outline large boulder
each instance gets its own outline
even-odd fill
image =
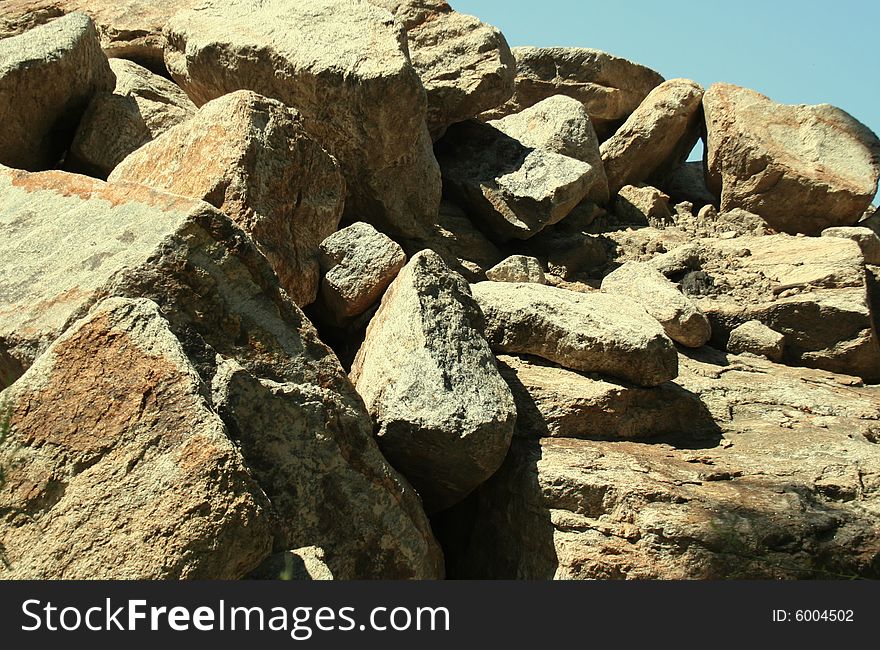
[[[198,4],[199,0],[104,0],[4,0],[3,14],[0,18],[0,38],[15,35],[56,18],[74,12],[81,12],[89,15],[96,25],[101,45],[107,56],[132,60],[156,72],[164,72],[163,52],[166,42],[163,32],[164,24],[175,14]]]
[[[132,184],[114,184],[60,172],[29,173],[0,169],[0,225],[15,236],[0,239],[0,369],[6,381],[14,380],[71,324],[105,296],[153,299],[205,384],[213,387],[212,402],[232,435],[237,438],[248,467],[269,499],[277,552],[317,544],[326,550],[328,562],[337,577],[429,578],[442,576],[442,558],[416,494],[383,459],[373,440],[371,419],[333,352],[321,342],[311,324],[282,289],[274,272],[247,235],[222,213],[206,203]]]
[[[71,14],[17,36],[0,40],[0,115],[4,115],[0,141],[0,164],[34,171],[57,166],[71,142],[75,129],[92,96],[98,91],[113,91],[114,75],[100,47],[94,25],[85,14]]]
[[[320,244],[320,262],[323,277],[320,290],[321,305],[328,313],[330,319],[340,324],[367,311],[378,300],[406,263],[406,255],[398,244],[366,223],[359,222],[333,233]]]
[[[655,87],[612,137],[603,143],[600,150],[608,181],[610,193],[614,194],[623,186],[661,178],[685,161],[699,138],[702,127],[701,103],[704,92],[702,86],[688,79],[673,79]]]
[[[627,297],[637,301],[653,317],[662,325],[667,335],[673,340],[687,347],[697,348],[706,344],[711,336],[711,328],[708,320],[692,300],[687,297],[666,277],[650,265],[636,262],[629,262],[624,264],[603,279],[601,287],[604,292]]]
[[[365,341],[353,364],[351,378],[375,420],[379,445],[388,460],[414,484],[429,511],[438,511],[457,503],[495,472],[503,460],[509,446],[517,414],[509,388],[499,374],[491,351],[482,333],[482,315],[464,278],[448,269],[440,257],[430,250],[415,255],[387,290],[381,306],[368,327]]]
[[[587,198],[601,204],[607,203],[609,195],[602,158],[600,153],[598,140],[588,112],[582,103],[564,95],[554,95],[520,112],[488,123],[497,129],[518,140],[526,146],[543,149],[580,160],[588,164],[595,170],[596,180]]]
[[[406,28],[410,56],[413,66],[419,74],[426,89],[428,101],[428,126],[435,139],[443,134],[448,125],[472,118],[507,101],[513,93],[516,63],[504,36],[498,29],[472,16],[456,12],[443,0],[369,0],[374,4],[388,9]]]
[[[498,355],[499,370],[511,389],[517,408],[516,436],[526,438],[558,437],[592,439],[655,441],[687,432],[694,434],[708,434],[716,430],[716,425],[698,396],[673,382],[667,382],[653,388],[644,388],[572,371],[534,357]]]
[[[337,229],[342,213],[346,186],[336,161],[306,132],[300,115],[283,104],[248,91],[238,91],[224,96],[203,106],[194,118],[166,132],[125,159],[109,177],[110,182],[125,181],[139,183],[176,194],[201,199],[222,210],[250,235],[271,264],[285,290],[301,306],[309,304],[316,298],[320,281],[319,244]]]
[[[515,440],[503,468],[477,492],[461,522],[469,522],[466,547],[448,558],[453,578],[580,579],[827,579],[880,577],[880,462],[876,449],[880,403],[878,388],[855,387],[852,378],[811,370],[791,369],[758,359],[712,355],[698,359],[683,358],[679,386],[699,395],[717,423],[717,431],[701,439],[672,444],[544,438],[540,440]],[[686,437],[691,429],[686,422],[682,431]]]
[[[880,237],[872,229],[863,226],[859,227],[848,227],[841,226],[826,229],[822,231],[821,237],[834,237],[852,240],[858,244],[863,254],[867,264],[876,265],[880,265]]]
[[[5,482],[0,489],[0,536],[4,544],[0,578],[13,579],[239,579],[258,565],[271,551],[273,542],[268,503],[206,397],[201,379],[152,301],[115,298],[100,303],[93,312],[57,339],[21,379],[0,395],[0,401],[8,410],[11,435],[0,447],[0,463],[4,468]]]
[[[464,206],[500,239],[529,239],[545,227],[564,219],[604,177],[599,170],[584,162],[543,149],[532,148],[488,124],[471,121],[451,126],[436,148],[445,187],[460,204]]]
[[[725,349],[731,331],[747,321],[756,320],[786,337],[784,363],[860,376],[871,381],[880,379],[880,349],[871,310],[870,286],[863,255],[857,243],[846,239],[828,237],[810,238],[781,234],[761,237],[739,237],[731,239],[704,239],[675,249],[652,260],[651,265],[676,282],[699,272],[708,280],[692,297],[712,325],[712,345]]]
[[[816,235],[827,227],[855,225],[876,195],[880,173],[880,141],[869,129],[842,110],[826,104],[813,106],[779,104],[754,91],[727,84],[715,84],[707,91],[703,102],[708,134],[706,152],[709,188],[720,197],[722,211],[739,207],[759,215],[778,231]]]
[[[540,262],[537,258],[521,255],[514,255],[503,260],[486,272],[486,276],[488,280],[499,282],[530,282],[540,284],[547,284],[545,274]]]
[[[514,96],[505,104],[482,115],[483,119],[496,119],[526,109],[551,96],[566,95],[578,100],[587,108],[599,138],[607,138],[639,105],[654,87],[663,82],[663,77],[648,68],[604,52],[592,49],[555,47],[549,48],[517,47],[512,49],[517,65]]]
[[[80,122],[65,164],[66,169],[104,178],[126,157],[138,148],[194,115],[197,109],[182,90],[174,83],[133,62],[123,59],[109,59],[110,66],[116,78],[116,84],[112,93],[101,92],[94,95]]]
[[[174,78],[198,105],[239,89],[248,89],[283,102],[301,112],[306,130],[341,163],[349,190],[345,208],[352,221],[366,221],[400,236],[420,236],[436,214],[440,196],[440,176],[426,124],[426,96],[420,78],[408,59],[404,29],[387,11],[362,0],[303,0],[293,3],[282,0],[206,0],[191,11],[179,13],[167,24],[166,63]]]
[[[472,286],[473,293],[486,318],[486,336],[494,350],[498,352],[539,356],[574,370],[599,373],[649,387],[658,385],[675,377],[677,373],[677,355],[674,344],[665,334],[661,326],[642,307],[630,300],[596,292],[585,294],[549,286],[526,283],[482,282]]]

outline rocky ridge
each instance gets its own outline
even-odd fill
[[[0,17],[0,358],[0,578],[285,579],[585,579],[880,578],[880,283],[880,227],[874,202],[880,177],[880,140],[855,118],[832,106],[785,106],[746,88],[665,78],[642,65],[593,49],[510,47],[501,31],[438,0],[187,1],[8,0]],[[687,162],[698,139],[704,141],[705,161]]]

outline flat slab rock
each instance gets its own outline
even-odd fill
[[[87,318],[75,324],[47,350],[20,380],[2,394],[3,404],[9,404],[11,435],[0,447],[5,482],[0,490],[1,530],[4,560],[0,565],[0,578],[11,579],[238,579],[253,569],[272,551],[272,533],[268,502],[251,475],[225,427],[204,396],[200,377],[153,302],[115,298],[102,302]]]
[[[471,517],[470,546],[449,560],[452,578],[569,579],[680,579],[877,578],[880,544],[880,455],[877,450],[880,394],[876,388],[861,387],[853,378],[813,370],[791,369],[762,360],[711,353],[703,357],[682,357],[678,385],[699,395],[720,430],[700,443],[683,445],[546,438],[536,441],[516,439],[504,467],[475,495],[476,512]]]
[[[601,287],[604,292],[631,298],[639,303],[653,317],[662,325],[667,335],[673,340],[688,347],[698,348],[707,343],[711,336],[711,328],[708,320],[693,301],[682,293],[678,288],[661,273],[649,265],[635,262],[630,262],[621,266],[603,279]]]
[[[528,239],[546,227],[563,219],[586,197],[602,177],[597,169],[584,162],[543,149],[532,148],[488,124],[472,121],[451,126],[435,148],[445,186],[456,200],[500,239]]]
[[[709,187],[721,200],[721,209],[742,208],[759,215],[778,231],[816,235],[827,227],[855,225],[876,195],[880,173],[880,140],[868,128],[840,109],[826,104],[813,106],[779,104],[756,92],[728,84],[716,84],[709,88],[703,101],[708,132],[706,154]]]
[[[198,105],[237,90],[248,89],[296,108],[303,117],[305,128],[341,164],[349,191],[345,208],[352,221],[368,221],[383,230],[392,229],[398,236],[418,236],[436,213],[441,191],[439,170],[431,149],[432,141],[425,123],[427,107],[425,89],[407,54],[404,28],[388,11],[365,1],[333,0],[205,0],[189,11],[179,12],[167,23],[165,62],[174,79]]]
[[[472,285],[473,294],[486,317],[486,336],[494,351],[509,354],[529,354],[541,357],[573,370],[598,373],[626,380],[639,385],[651,387],[672,379],[677,375],[677,355],[674,344],[666,335],[659,323],[634,301],[597,292],[585,294],[554,287],[528,283],[483,282]]]
[[[350,376],[375,421],[379,445],[388,460],[409,479],[421,495],[428,511],[439,511],[456,504],[497,470],[510,444],[516,413],[510,390],[498,372],[493,354],[482,332],[482,315],[464,278],[450,270],[434,251],[421,251],[410,260],[386,292],[379,309],[367,328],[366,338],[355,359]]]
[[[207,201],[225,213],[250,236],[272,265],[283,287],[299,306],[306,306],[316,299],[320,282],[319,244],[337,229],[342,214],[345,197],[345,182],[337,162],[306,132],[302,115],[281,103],[249,91],[236,91],[205,104],[193,118],[171,129],[130,155],[113,171],[108,180],[138,183],[165,191]]]
[[[648,68],[602,51],[584,48],[560,48],[514,47],[512,51],[517,63],[514,95],[507,103],[483,114],[481,119],[497,119],[530,107],[551,96],[566,95],[578,100],[586,107],[600,138],[607,138],[619,124],[631,114],[653,88],[663,82],[663,77]]]
[[[738,237],[730,240],[704,239],[657,257],[650,263],[668,277],[679,279],[688,272],[701,271],[711,278],[712,288],[693,298],[712,324],[712,345],[724,349],[731,330],[748,321],[756,320],[785,336],[784,363],[859,376],[872,381],[880,377],[880,351],[871,313],[871,298],[863,255],[857,243],[846,239],[799,237],[782,234],[760,237]]]
[[[0,114],[4,115],[4,127],[0,133],[0,164],[33,171],[52,168],[58,163],[73,137],[78,122],[95,92],[113,90],[115,79],[106,57],[101,50],[94,24],[85,14],[72,14],[37,27],[20,35],[0,40]]]

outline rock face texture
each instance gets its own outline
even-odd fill
[[[500,239],[528,239],[544,228],[563,219],[604,178],[597,169],[581,161],[546,150],[532,148],[489,125],[472,121],[452,126],[436,149],[444,183],[460,204],[467,207]]]
[[[283,287],[299,305],[307,305],[317,297],[319,282],[318,245],[335,231],[342,215],[346,186],[337,164],[306,132],[301,115],[280,103],[248,91],[238,91],[204,105],[196,117],[168,131],[127,158],[112,173],[108,180],[136,182],[173,193],[205,200],[224,212],[249,234],[272,265]]]
[[[688,347],[697,348],[707,343],[711,336],[711,328],[708,319],[690,299],[683,295],[673,283],[651,266],[634,262],[628,262],[604,278],[601,289],[605,292],[628,297],[636,301],[663,326],[665,332],[672,340]]]
[[[428,107],[427,121],[430,131],[435,138],[441,135],[449,125],[472,118],[507,101],[513,93],[516,64],[506,40],[500,31],[472,16],[455,12],[444,0],[369,0],[374,4],[388,9],[406,28],[410,56],[413,66],[420,76],[427,93]]]
[[[116,84],[112,93],[100,92],[93,97],[79,124],[65,166],[69,170],[104,178],[126,157],[138,148],[194,115],[197,109],[182,90],[172,82],[155,74],[133,62],[123,59],[110,59],[109,64],[116,78]]]
[[[870,130],[845,112],[827,104],[815,106],[790,106],[778,104],[757,92],[727,84],[716,84],[708,90],[703,102],[708,133],[706,150],[710,189],[720,197],[722,209],[742,208],[760,215],[779,231],[817,235],[827,227],[854,225],[869,206],[876,192],[880,170],[880,142]]]
[[[418,75],[408,60],[403,26],[393,22],[388,12],[364,1],[309,0],[292,4],[281,0],[209,0],[190,11],[177,14],[165,28],[169,43],[164,56],[168,69],[191,98],[199,105],[235,90],[248,89],[293,106],[302,114],[306,130],[340,162],[348,184],[347,212],[358,220],[367,220],[407,236],[419,236],[436,212],[440,194],[440,178],[426,125],[426,94]]]
[[[274,543],[282,550],[319,543],[337,577],[440,577],[443,559],[415,493],[383,459],[373,441],[371,420],[333,353],[320,342],[314,329],[278,285],[277,277],[246,235],[230,219],[206,203],[129,184],[112,184],[60,172],[29,173],[6,170],[0,178],[3,210],[0,222],[16,236],[4,239],[0,315],[0,357],[3,380],[15,379],[72,323],[103,297],[149,298],[157,304],[203,381],[212,387],[212,403],[241,449],[249,469],[269,502]]]
[[[661,327],[639,305],[615,296],[596,293],[581,294],[559,288],[527,283],[486,282],[473,285],[473,293],[486,318],[486,336],[494,350],[499,352],[540,356],[570,369],[604,374],[644,386],[655,386],[674,378],[677,373],[677,354],[674,346]]]
[[[415,485],[430,512],[454,505],[495,472],[503,460],[510,443],[516,416],[511,392],[499,374],[488,344],[482,334],[482,315],[465,280],[447,268],[440,257],[429,250],[415,255],[388,289],[379,310],[368,327],[366,339],[355,360],[350,376],[377,424],[379,445],[389,461]]]
[[[79,119],[94,94],[100,91],[113,91],[114,76],[100,47],[94,25],[85,14],[72,14],[14,37],[0,40],[0,115],[4,115],[4,126],[0,135],[0,164],[33,171],[51,168],[59,162],[71,141]]]
[[[872,380],[880,377],[880,353],[871,307],[870,288],[863,255],[855,242],[837,238],[798,238],[785,235],[744,237],[726,240],[706,239],[655,258],[651,263],[668,277],[676,278],[697,271],[707,274],[712,286],[693,298],[712,324],[713,344],[723,348],[731,331],[747,321],[757,320],[786,337],[785,363],[856,375]]]
[[[684,162],[699,138],[701,127],[701,103],[703,96],[703,88],[695,82],[684,79],[674,79],[663,83],[655,88],[651,92],[612,137],[602,144],[600,151],[605,167],[610,191],[614,195],[622,186],[651,180],[669,172]]]
[[[518,283],[527,282],[539,284],[548,284],[544,272],[539,260],[533,257],[517,255],[507,258],[487,271],[486,275],[489,280],[497,282],[514,282]]]
[[[368,224],[356,223],[334,233],[320,244],[320,263],[323,276],[321,287],[321,299],[325,307],[330,311],[337,322],[362,314],[378,300],[406,263],[406,255],[398,244]]]
[[[2,394],[11,406],[12,441],[2,447],[3,466],[9,468],[0,496],[4,514],[0,524],[6,562],[0,564],[0,576],[9,579],[128,579],[239,578],[259,564],[272,548],[272,535],[268,516],[269,504],[247,470],[222,421],[209,407],[198,375],[155,304],[147,300],[110,299],[60,337],[14,386]]]
[[[854,388],[848,378],[817,371],[792,370],[758,359],[711,355],[705,359],[682,358],[681,387],[698,394],[719,427],[709,440],[720,441],[697,449],[664,444],[547,438],[533,441],[515,440],[505,465],[475,496],[476,511],[469,546],[451,561],[457,577],[548,579],[586,579],[839,578],[877,575],[879,468],[875,449],[878,412],[877,388]]]
[[[0,38],[16,35],[58,17],[74,12],[82,12],[89,15],[97,26],[101,46],[108,56],[132,60],[157,72],[164,71],[163,52],[166,43],[163,33],[164,24],[176,13],[190,8],[198,4],[197,0],[165,0],[158,2],[151,0],[4,0],[4,15],[0,17]]]
[[[517,65],[514,96],[502,106],[483,114],[484,119],[496,119],[526,109],[551,96],[566,95],[580,101],[586,108],[600,137],[606,137],[637,108],[651,90],[663,82],[663,78],[653,70],[601,51],[583,48],[551,48],[517,47],[512,49]]]
[[[880,142],[863,124],[833,106],[782,106],[748,89],[664,78],[648,68],[597,50],[578,48],[509,48],[501,31],[438,0],[1,0],[0,7],[0,578],[275,580],[498,578],[561,579],[880,579],[880,385],[880,215],[876,211]],[[705,161],[684,163],[699,136],[705,143]]]

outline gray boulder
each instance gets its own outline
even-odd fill
[[[381,306],[368,327],[365,340],[353,364],[351,378],[375,420],[379,445],[388,460],[409,479],[421,496],[428,511],[439,511],[457,503],[495,472],[507,453],[517,414],[510,391],[499,374],[491,351],[482,333],[482,315],[464,278],[449,270],[437,253],[425,251],[415,254],[386,292]]]

